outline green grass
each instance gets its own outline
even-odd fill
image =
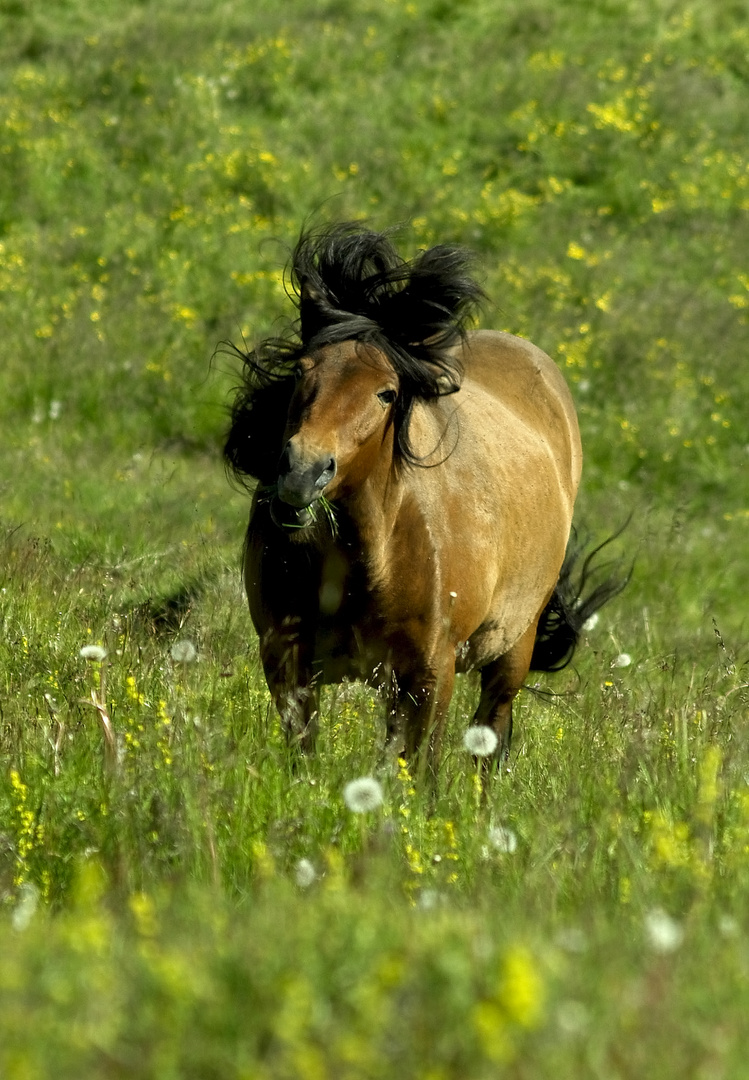
[[[15,1080],[77,1077],[421,1077],[744,1077],[749,1005],[749,713],[746,584],[749,573],[749,376],[745,362],[749,307],[748,12],[745,2],[446,0],[258,3],[22,3],[0,2],[0,799],[0,1076]],[[436,793],[382,764],[383,708],[363,686],[326,690],[319,753],[294,767],[269,701],[239,580],[239,553],[249,498],[226,482],[219,455],[235,373],[216,345],[273,334],[291,313],[280,272],[303,221],[352,217],[386,228],[401,221],[404,253],[444,240],[471,246],[490,301],[481,323],[529,336],[561,364],[577,400],[586,458],[578,524],[601,539],[634,514],[619,549],[638,558],[632,582],[589,633],[571,669],[520,695],[510,767],[484,793],[461,738],[477,696],[473,680],[459,679]],[[345,783],[370,774],[383,782],[384,806],[358,817],[342,803]],[[195,661],[174,660],[173,645],[193,642]],[[107,648],[102,663],[79,657],[89,643]]]

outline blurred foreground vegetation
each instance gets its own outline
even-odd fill
[[[746,582],[749,575],[749,259],[749,5],[743,0],[690,4],[636,0],[480,0],[224,2],[40,3],[0,0],[0,673],[0,1076],[15,1080],[75,1077],[529,1077],[744,1077],[749,1021],[749,714]],[[476,690],[461,680],[438,791],[432,798],[406,772],[383,770],[381,708],[363,686],[327,692],[319,754],[293,770],[266,693],[237,573],[248,496],[227,484],[219,457],[233,372],[216,344],[259,340],[292,315],[281,270],[302,223],[354,217],[401,230],[403,253],[445,240],[470,246],[491,301],[482,324],[529,336],[563,367],[577,400],[587,461],[578,521],[599,540],[633,514],[619,550],[638,559],[632,584],[589,631],[574,668],[520,696],[512,761],[486,793],[461,742]],[[346,781],[370,774],[384,785],[383,807],[357,816],[341,800]],[[101,661],[79,655],[93,644],[108,653]]]

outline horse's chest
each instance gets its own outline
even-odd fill
[[[388,658],[387,646],[384,640],[382,615],[376,591],[371,585],[364,565],[352,564],[339,556],[325,561],[321,569],[318,592],[318,601],[314,625],[308,627],[314,640],[313,651],[314,663],[324,682],[337,682],[344,678],[371,678],[376,671]]]

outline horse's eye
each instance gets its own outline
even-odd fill
[[[396,399],[397,395],[396,391],[392,389],[388,389],[378,393],[377,396],[383,407],[386,407],[393,403]]]

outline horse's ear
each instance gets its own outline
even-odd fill
[[[312,285],[308,279],[303,279],[300,284],[300,298],[299,309],[301,325],[301,335],[304,342],[310,341],[326,324],[325,310],[326,304],[323,295]]]
[[[458,372],[452,372],[450,373],[444,372],[437,375],[436,384],[439,396],[445,396],[456,392],[461,389],[462,381],[462,373]]]
[[[300,291],[301,304],[313,303],[319,305],[323,299],[322,295],[307,279],[301,282]]]
[[[461,389],[463,374],[462,365],[456,364],[436,363],[432,360],[422,359],[420,363],[427,377],[425,381],[430,386],[430,391],[426,396],[444,396],[452,394]]]

